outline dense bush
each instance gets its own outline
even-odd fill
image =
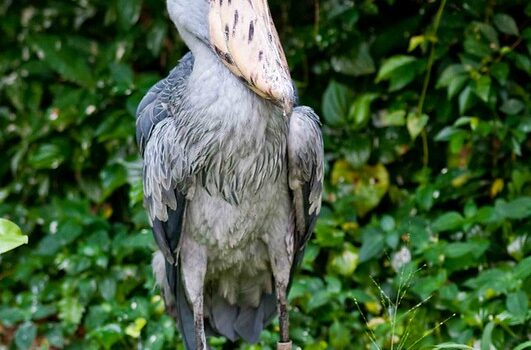
[[[291,295],[292,337],[303,349],[417,349],[449,342],[485,349],[511,349],[529,339],[531,275],[530,239],[531,223],[531,103],[531,51],[530,4],[519,0],[409,1],[359,0],[285,1],[270,1],[303,103],[313,106],[322,116],[328,170],[323,212]],[[0,150],[0,216],[16,222],[29,237],[30,244],[0,257],[0,345],[4,349],[82,349],[174,349],[179,338],[155,288],[149,265],[154,245],[142,205],[141,170],[134,139],[134,111],[141,97],[152,84],[168,72],[186,50],[165,14],[164,1],[147,0],[9,1],[0,2]],[[272,349],[276,338],[275,325],[263,334],[261,345],[244,349]],[[224,340],[212,339],[216,350]]]

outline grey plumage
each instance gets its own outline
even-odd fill
[[[318,116],[309,107],[296,107],[290,116],[284,116],[281,109],[253,92],[224,66],[214,53],[196,44],[194,54],[186,54],[169,76],[151,88],[139,105],[137,113],[137,140],[144,162],[144,190],[145,206],[153,227],[154,236],[160,251],[155,254],[153,268],[169,313],[176,319],[188,349],[205,349],[206,342],[197,331],[203,328],[207,334],[220,334],[234,341],[240,338],[252,343],[257,341],[261,331],[274,315],[278,304],[282,314],[287,305],[286,296],[296,266],[300,261],[320,209],[323,172],[323,148]]]

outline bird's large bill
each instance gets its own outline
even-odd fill
[[[232,72],[245,80],[251,89],[264,98],[272,100],[283,108],[285,113],[290,113],[293,107],[294,91],[285,55],[283,50],[267,4],[267,0],[211,0],[209,16],[210,42],[213,48]]]

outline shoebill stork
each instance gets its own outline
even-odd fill
[[[287,296],[296,266],[300,262],[320,208],[323,172],[323,147],[318,116],[308,107],[299,106],[284,54],[266,0],[167,0],[168,12],[183,40],[190,50],[166,78],[152,87],[140,103],[137,114],[137,139],[142,156],[145,204],[159,251],[154,255],[153,268],[168,311],[177,321],[187,349],[208,350],[206,336],[221,335],[232,341],[239,339],[252,343],[257,341],[260,333],[278,311],[280,334],[279,348],[290,348]]]

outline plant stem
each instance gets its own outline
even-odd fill
[[[430,81],[433,65],[435,58],[435,48],[437,40],[437,33],[440,23],[441,18],[446,4],[446,0],[442,0],[438,10],[434,21],[433,32],[431,36],[433,39],[431,46],[430,53],[427,64],[427,69],[426,74],[424,80],[422,92],[418,102],[417,111],[419,119],[422,115],[426,96]],[[425,128],[421,132],[422,141],[423,145],[423,166],[426,168],[429,162],[429,149],[428,145],[427,132]]]

